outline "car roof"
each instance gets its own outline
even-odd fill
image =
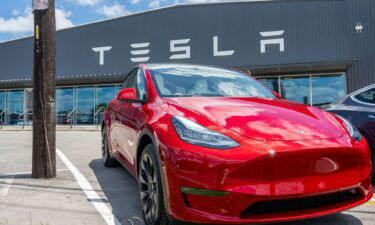
[[[375,88],[375,84],[370,84],[372,85],[369,85],[360,89],[349,94],[330,104],[328,105],[331,106],[332,106],[342,102],[347,99],[358,94],[374,88]]]
[[[348,95],[352,95],[350,96],[354,95],[367,91],[367,90],[375,88],[375,84],[370,84],[372,85],[369,85],[365,87],[353,92],[350,94]]]
[[[199,67],[213,68],[222,69],[229,69],[227,68],[211,65],[196,64],[186,63],[151,63],[149,64],[145,64],[147,68],[152,70],[155,69],[173,68],[179,67],[183,67],[187,68],[192,67],[190,68]]]

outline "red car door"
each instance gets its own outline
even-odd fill
[[[137,92],[137,99],[140,100],[136,102],[124,101],[119,101],[117,105],[118,109],[116,127],[117,127],[114,132],[114,144],[117,145],[118,151],[118,156],[128,168],[131,172],[135,173],[136,172],[134,168],[136,158],[138,133],[139,133],[142,126],[147,117],[144,111],[144,103],[147,97],[146,85],[145,80],[144,74],[141,69],[137,68],[130,73],[125,82],[124,88],[135,88]]]

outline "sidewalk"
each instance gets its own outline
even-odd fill
[[[58,125],[60,126],[56,126],[56,130],[59,131],[100,131],[101,127],[102,126],[91,125],[93,126],[71,126],[73,127],[66,125]],[[30,131],[32,130],[32,126],[3,126],[1,127],[0,128],[0,132],[3,131]]]

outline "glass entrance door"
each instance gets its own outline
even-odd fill
[[[77,108],[76,115],[76,124],[81,125],[90,125],[94,124],[95,103],[94,102],[95,98],[94,91],[94,87],[80,87],[76,88],[76,110]]]

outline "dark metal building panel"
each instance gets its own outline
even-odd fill
[[[375,16],[375,1],[371,0],[367,0],[362,2],[361,0],[362,4],[357,4],[355,0],[351,2],[351,6],[352,12],[348,15],[357,23],[361,23],[363,26],[363,31],[359,33],[356,32],[354,35],[355,37],[352,44],[354,47],[353,51],[358,63],[356,64],[348,70],[348,77],[347,77],[349,89],[351,92],[365,86],[375,83]]]
[[[57,76],[72,76],[79,80],[82,75],[98,75],[112,73],[124,73],[140,62],[132,62],[131,58],[138,58],[131,51],[144,50],[142,55],[137,56],[149,59],[146,63],[159,62],[181,62],[218,65],[228,67],[237,67],[254,68],[254,71],[275,71],[275,67],[281,65],[295,65],[299,71],[284,70],[293,73],[309,71],[309,66],[329,62],[332,68],[346,68],[348,76],[348,90],[352,91],[375,81],[374,46],[375,0],[317,0],[248,2],[190,5],[179,6],[137,14],[60,31],[57,35]],[[29,38],[0,44],[0,80],[19,79],[30,79],[32,75],[32,40]],[[170,59],[171,55],[184,52],[171,52],[170,46],[172,40],[183,40],[186,44],[177,45],[190,47],[190,57],[186,59]],[[112,48],[104,52],[104,65],[100,65],[99,52],[94,52],[91,48],[108,46]],[[218,38],[218,50],[222,53],[214,55],[214,37]],[[130,44],[149,43],[145,48],[132,48]],[[349,68],[343,67],[341,62],[356,62]],[[365,26],[361,33],[354,28],[359,23]],[[310,71],[318,71],[316,66]],[[262,41],[265,45],[262,53]]]
[[[2,43],[0,43],[0,80],[14,81],[18,81],[26,79],[30,80],[32,77],[32,73],[33,63],[32,59],[33,53],[33,38],[26,38],[18,40]]]

